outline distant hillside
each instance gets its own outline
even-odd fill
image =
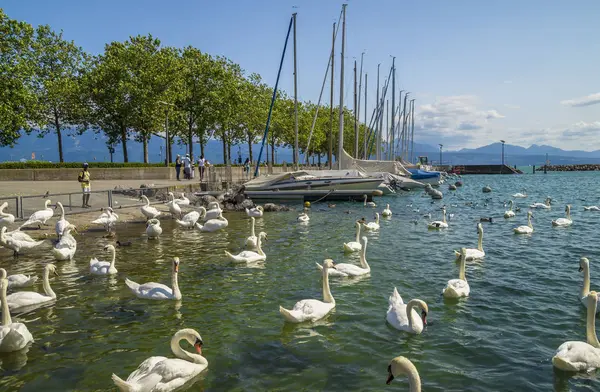
[[[506,144],[505,147],[505,155],[543,155],[548,154],[554,156],[584,158],[600,158],[600,150],[588,152],[587,151],[575,150],[570,151],[546,145],[538,145],[534,144],[527,148]],[[501,154],[502,144],[499,142],[473,149],[462,149],[457,152],[464,153],[495,154]]]

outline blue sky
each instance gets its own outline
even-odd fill
[[[533,143],[548,144],[567,149],[600,150],[600,39],[600,2],[583,0],[576,2],[531,0],[492,2],[468,0],[460,1],[444,1],[350,0],[347,9],[345,104],[352,105],[352,62],[365,51],[364,71],[369,74],[369,117],[375,100],[375,76],[378,62],[386,75],[393,55],[397,57],[397,87],[411,91],[416,99],[416,140],[432,144],[442,143],[449,148],[474,147],[505,139],[508,143],[527,146]],[[7,0],[1,5],[9,16],[35,25],[48,23],[91,53],[102,53],[105,42],[126,40],[130,35],[151,33],[162,40],[163,44],[181,47],[193,45],[208,53],[228,56],[249,72],[259,72],[267,82],[273,84],[291,12],[298,12],[298,64],[299,98],[317,101],[330,49],[332,24],[338,18],[342,2],[329,0],[205,1],[106,0],[102,1],[60,0],[55,1]],[[293,89],[291,50],[282,73],[281,87],[291,93]],[[336,105],[339,98],[339,79],[336,83]],[[340,48],[338,44],[336,61],[338,66]]]

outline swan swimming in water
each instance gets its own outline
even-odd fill
[[[59,240],[60,240],[63,235],[64,231],[70,224],[65,218],[65,213],[64,208],[61,202],[56,202],[57,206],[61,211],[61,215],[58,221],[56,222],[55,227],[55,231]]]
[[[29,331],[25,324],[21,323],[13,323],[11,318],[10,311],[7,300],[7,296],[8,280],[3,277],[0,281],[0,299],[2,311],[2,325],[0,325],[0,352],[14,352],[22,349],[29,343],[34,341],[32,334]]]
[[[193,228],[200,218],[201,217],[201,213],[197,211],[192,211],[184,215],[182,219],[176,219],[176,223],[182,227],[187,228]]]
[[[6,226],[14,223],[15,222],[15,218],[12,214],[4,212],[4,211],[8,206],[8,202],[4,202],[0,207],[0,226]]]
[[[105,210],[99,217],[91,222],[93,224],[100,224],[104,226],[107,231],[111,231],[110,230],[114,225],[118,219],[118,214],[114,213],[113,209],[111,207],[107,207],[102,210]]]
[[[547,197],[545,201],[545,203],[541,203],[537,202],[529,206],[530,208],[537,209],[550,209],[551,207],[551,198],[549,197]]]
[[[379,222],[380,222],[378,213],[375,213],[375,222],[371,222],[364,224],[363,225],[364,229],[370,231],[375,231],[380,229],[380,225]]]
[[[198,229],[203,232],[212,232],[224,229],[228,226],[228,221],[225,217],[221,216],[219,218],[207,220],[202,226],[200,223],[196,223],[195,226]]]
[[[140,197],[146,204],[141,207],[140,209],[142,213],[146,218],[147,220],[156,218],[161,215],[161,211],[152,206],[150,206],[150,202],[147,196],[143,195]]]
[[[584,211],[600,211],[600,207],[596,206],[587,206],[589,207],[584,206]]]
[[[504,216],[505,219],[511,218],[515,216],[515,212],[513,210],[513,204],[514,204],[512,200],[510,200],[509,203],[509,210],[505,211]]]
[[[527,196],[527,194],[525,193],[515,193],[517,194],[513,194],[512,197],[519,198],[526,198]]]
[[[148,221],[146,225],[146,234],[149,240],[150,239],[155,239],[159,237],[162,233],[162,227],[160,226],[160,222],[158,219],[154,218],[149,220]]]
[[[390,209],[389,204],[387,204],[385,209],[382,212],[382,216],[385,217],[390,217],[392,215],[392,211]]]
[[[258,240],[258,239],[255,233],[255,219],[254,217],[250,217],[251,221],[251,235],[246,239],[245,243],[245,247],[252,250],[257,248]]]
[[[461,251],[460,263],[459,272],[459,278],[449,280],[446,286],[442,291],[442,295],[447,298],[455,298],[468,297],[470,293],[470,288],[468,283],[466,279],[465,269],[466,263],[466,258],[467,252],[466,248],[462,248]]]
[[[50,286],[49,280],[49,276],[51,272],[58,276],[55,264],[46,264],[43,276],[43,287],[45,295],[43,295],[37,292],[26,291],[22,291],[11,294],[6,298],[9,308],[12,312],[38,305],[41,305],[56,299],[56,295]]]
[[[446,218],[446,208],[442,206],[442,211],[443,217],[442,221],[434,221],[429,223],[428,225],[428,229],[438,230],[441,229],[448,228],[448,226]]]
[[[40,229],[41,225],[45,225],[48,220],[51,219],[54,213],[53,209],[48,206],[52,203],[48,198],[44,204],[45,208],[43,210],[39,210],[35,212],[29,217],[27,221],[20,226],[20,228],[34,224],[37,224]]]
[[[361,225],[358,221],[355,223],[356,229],[356,234],[355,241],[351,241],[347,243],[344,243],[343,246],[345,252],[354,252],[359,251],[362,249],[362,245],[360,242],[360,231]]]
[[[115,266],[116,254],[116,250],[114,246],[109,244],[104,247],[104,251],[110,251],[112,256],[111,262],[104,261],[100,261],[96,258],[92,258],[90,261],[90,273],[96,275],[110,275],[115,274],[118,272]]]
[[[60,239],[54,247],[52,251],[57,261],[72,260],[76,251],[77,247],[77,242],[75,238],[71,235],[71,231],[77,228],[71,224],[66,227]]]
[[[587,301],[588,301],[586,330],[587,342],[575,341],[568,341],[559,346],[552,360],[552,364],[557,368],[565,371],[582,372],[589,372],[594,370],[600,368],[600,344],[598,341],[595,329],[596,310],[598,301],[598,295],[595,291],[588,292]]]
[[[376,203],[372,202],[374,201],[368,202],[367,199],[368,201],[368,197],[365,193],[365,195],[363,195],[364,203],[364,207],[370,207],[374,208],[377,207]]]
[[[526,226],[521,226],[514,228],[514,233],[517,234],[532,234],[534,230],[533,231],[533,226],[531,220],[534,214],[530,211],[528,211],[528,225]]]
[[[407,376],[409,383],[409,392],[421,392],[421,382],[419,374],[416,368],[412,362],[408,359],[402,356],[398,356],[391,361],[387,368],[388,376],[386,382],[388,386],[395,378],[401,376]]]
[[[478,245],[477,249],[469,248],[466,249],[466,261],[482,259],[485,257],[485,252],[482,245],[483,237],[483,227],[481,223],[478,223],[477,227],[478,237]],[[456,250],[454,252],[457,259],[461,257],[461,252]]]
[[[256,252],[248,250],[243,251],[236,255],[234,255],[227,251],[224,252],[228,258],[234,262],[239,263],[248,263],[262,261],[266,260],[266,255],[262,249],[262,240],[267,238],[267,234],[265,232],[261,232],[258,236],[257,241],[257,250]]]
[[[395,286],[392,294],[389,298],[389,307],[386,315],[386,319],[389,324],[396,329],[414,334],[420,334],[427,323],[428,306],[425,302],[419,299],[413,299],[406,304],[405,305]],[[421,308],[421,316],[420,318],[415,308]]]
[[[182,300],[182,295],[179,288],[177,276],[178,274],[180,261],[178,257],[174,257],[172,264],[172,288],[169,287],[163,284],[152,282],[141,284],[141,285],[126,278],[125,283],[138,298],[158,300]]]
[[[588,306],[588,302],[587,297],[590,291],[590,274],[589,259],[583,256],[580,260],[579,272],[584,272],[584,279],[582,288],[580,294],[580,299],[583,305],[587,308]],[[600,311],[598,308],[597,311]],[[600,301],[600,296],[599,299]]]
[[[322,274],[323,286],[323,302],[315,299],[307,299],[297,302],[291,310],[286,309],[280,306],[279,311],[286,321],[293,323],[314,322],[323,318],[329,314],[334,309],[336,304],[329,287],[329,277],[328,270],[331,268],[336,269],[332,259],[326,259],[323,263],[323,270]]]
[[[186,205],[184,206],[190,205],[190,200],[186,197],[184,193],[180,193],[180,197],[176,199],[175,198],[175,203],[179,204],[180,205]]]
[[[168,194],[171,199],[167,204],[169,211],[171,214],[173,218],[177,218],[180,219],[181,217],[182,211],[180,205],[175,201],[175,197],[173,193],[174,192],[169,192]]]
[[[368,241],[367,237],[362,236],[362,239],[364,244],[362,247],[362,251],[360,257],[360,267],[354,264],[344,263],[335,264],[336,269],[329,269],[327,273],[331,276],[348,277],[353,277],[365,275],[370,273],[371,269],[367,262],[366,257],[366,250]],[[323,268],[320,264],[316,263],[317,266],[320,271],[323,271]]]
[[[555,226],[569,226],[574,222],[572,222],[570,213],[571,207],[570,205],[566,205],[565,209],[566,217],[564,218],[559,218],[555,220],[552,221],[552,225]]]
[[[176,390],[186,386],[187,383],[207,368],[208,362],[202,355],[203,342],[199,333],[192,329],[180,329],[172,338],[170,344],[171,350],[177,358],[168,358],[160,356],[155,356],[148,358],[140,364],[138,368],[130,374],[126,381],[121,379],[114,372],[111,377],[116,386],[123,392],[163,392]],[[190,353],[182,349],[179,343],[181,340],[185,340],[196,349],[197,354]]]
[[[299,214],[297,218],[297,221],[303,223],[303,222],[307,222],[311,219],[310,218],[306,212],[303,212]]]
[[[37,276],[30,276],[22,274],[15,274],[8,276],[6,270],[0,267],[0,279],[8,279],[8,284],[7,288],[10,289],[26,287],[32,286],[37,282],[38,278]]]
[[[258,218],[262,217],[264,213],[264,210],[262,206],[259,206],[249,209],[246,208],[246,212],[249,217],[253,217]]]
[[[221,218],[223,210],[220,207],[219,203],[217,202],[212,202],[208,204],[208,210],[207,212],[206,209],[202,219],[204,221]]]

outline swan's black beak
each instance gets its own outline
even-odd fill
[[[388,370],[387,368],[388,374],[388,376],[386,382],[387,385],[391,384],[392,380],[393,382],[394,377],[391,370],[391,365],[388,365]]]
[[[584,271],[582,270],[584,269],[580,266],[578,270],[580,272]]]

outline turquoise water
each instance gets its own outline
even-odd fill
[[[149,355],[171,356],[168,341],[179,328],[195,328],[204,339],[203,353],[210,363],[207,372],[189,391],[359,391],[408,390],[407,379],[397,378],[391,386],[385,386],[387,364],[394,356],[405,355],[418,367],[424,391],[599,391],[600,383],[596,376],[575,376],[553,370],[550,360],[557,347],[566,340],[585,340],[585,310],[577,298],[584,277],[577,271],[581,255],[590,257],[592,289],[600,287],[600,246],[596,229],[600,221],[600,213],[584,212],[582,206],[600,204],[598,173],[553,173],[519,176],[464,176],[464,186],[452,194],[442,187],[446,198],[433,203],[419,192],[377,199],[378,209],[365,209],[359,203],[339,203],[331,209],[324,204],[313,205],[310,224],[303,226],[295,222],[296,213],[268,213],[256,222],[259,230],[268,231],[267,260],[260,269],[229,264],[222,251],[238,251],[249,231],[249,221],[243,214],[226,214],[231,223],[226,232],[212,233],[179,230],[170,220],[163,220],[164,233],[157,242],[143,239],[144,224],[132,223],[119,227],[119,239],[133,241],[133,246],[118,249],[116,278],[90,276],[88,263],[91,256],[100,256],[107,241],[101,232],[87,232],[77,237],[79,242],[75,261],[57,263],[59,275],[50,282],[58,297],[56,304],[15,318],[27,324],[36,341],[25,353],[1,355],[0,390],[41,391],[76,391],[114,390],[110,377],[113,372],[125,379]],[[337,262],[358,262],[358,255],[344,256],[341,244],[354,239],[354,220],[381,210],[389,203],[395,215],[382,223],[380,233],[370,233],[367,257],[372,269],[371,276],[356,280],[331,280],[331,290],[338,306],[328,318],[314,325],[287,325],[277,311],[280,304],[290,309],[298,299],[321,298],[321,280],[314,263],[330,257]],[[462,246],[476,247],[478,218],[494,216],[494,224],[484,223],[485,261],[466,264],[471,297],[457,302],[446,302],[439,294],[448,280],[459,276],[452,251]],[[389,296],[395,285],[405,301],[418,297],[429,304],[428,326],[421,335],[408,335],[385,324]],[[135,298],[123,283],[125,276],[139,282],[155,281],[170,284],[170,257],[181,257],[180,280],[183,303],[147,301]],[[5,249],[0,254],[0,265],[13,273],[42,273],[43,264],[53,259],[46,244],[43,249],[21,256],[16,262]],[[526,205],[545,199],[549,194],[555,200],[551,211],[535,210],[533,236],[513,236],[512,228],[526,223]],[[423,214],[431,212],[435,220],[443,203],[454,216],[447,231],[428,232]],[[529,198],[515,200],[522,210],[511,220],[503,220],[503,202],[525,189]],[[553,228],[550,220],[564,216],[564,204],[572,204],[573,227]],[[491,195],[480,192],[485,184],[493,188]]]

